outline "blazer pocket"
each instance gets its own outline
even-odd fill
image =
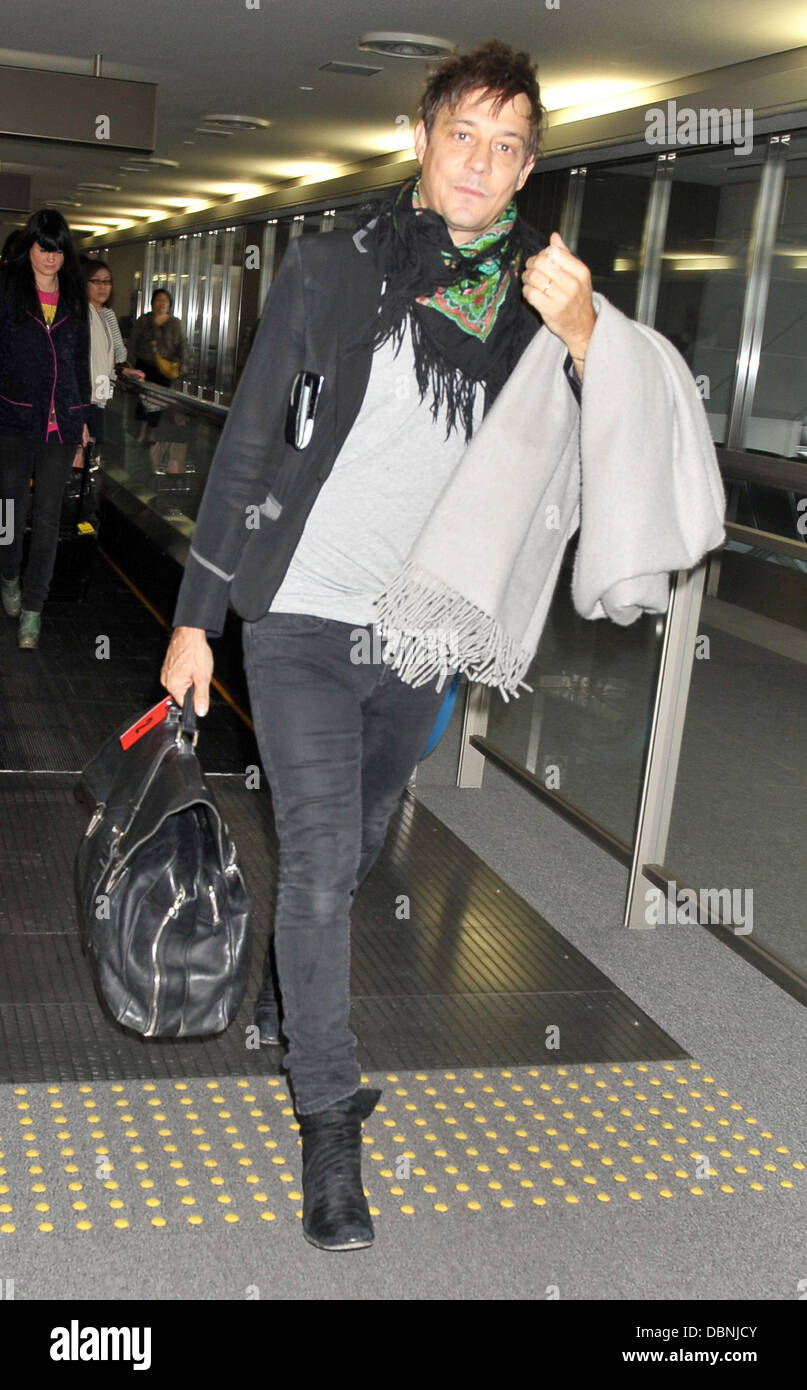
[[[32,403],[18,401],[12,398],[0,395],[0,428],[27,433],[32,428],[33,414],[33,407]]]

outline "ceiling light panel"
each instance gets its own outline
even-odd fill
[[[365,77],[370,77],[383,72],[383,68],[333,60],[328,62],[321,66],[319,70],[343,75]]]

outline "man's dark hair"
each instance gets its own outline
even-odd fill
[[[452,111],[473,91],[481,89],[495,97],[494,110],[497,115],[503,106],[521,94],[526,96],[530,105],[530,136],[524,158],[538,154],[544,113],[534,68],[529,55],[523,51],[517,52],[499,40],[490,40],[467,55],[452,55],[442,61],[429,78],[421,101],[420,113],[429,136],[437,113],[445,107]]]

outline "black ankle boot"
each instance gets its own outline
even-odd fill
[[[381,1095],[381,1090],[362,1089],[326,1110],[299,1117],[303,1148],[303,1234],[310,1244],[324,1250],[344,1251],[365,1248],[373,1243],[374,1231],[363,1189],[361,1173],[361,1122],[371,1114]]]
[[[280,1045],[281,1041],[279,1009],[276,1000],[271,999],[259,999],[256,1003],[254,1014],[254,1022],[259,1030],[259,1038],[261,1045],[267,1046]]]
[[[281,1041],[281,1015],[274,957],[273,942],[270,938],[264,958],[261,988],[256,1000],[253,1018],[259,1029],[259,1037],[261,1045],[279,1045]]]

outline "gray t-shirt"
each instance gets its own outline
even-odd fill
[[[271,611],[310,614],[361,626],[374,622],[374,603],[404,563],[417,537],[467,447],[461,423],[446,440],[445,413],[432,420],[430,390],[420,402],[408,327],[397,357],[389,340],[374,353],[368,387],[360,412],[316,500],[283,581],[271,605]],[[474,411],[474,428],[481,422],[484,390],[477,387]]]

